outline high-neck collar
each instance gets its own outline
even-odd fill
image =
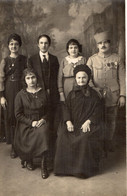
[[[76,93],[76,91],[80,91],[86,96],[90,96],[89,85],[87,84],[88,85],[81,86],[75,85],[73,89]]]
[[[110,51],[106,53],[98,52],[98,56],[105,58],[109,57],[111,55],[111,51]]]

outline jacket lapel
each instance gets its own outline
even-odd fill
[[[52,78],[50,77],[52,73],[51,68],[52,70],[52,56],[49,52],[49,78]]]
[[[41,79],[42,78],[43,78],[42,70],[41,65],[41,60],[39,54],[37,54],[36,59],[36,65],[38,72],[38,73]]]

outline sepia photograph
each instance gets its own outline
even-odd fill
[[[126,43],[126,11],[125,0],[0,0],[0,196],[126,196]]]

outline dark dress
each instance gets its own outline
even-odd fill
[[[101,153],[101,147],[100,143],[101,137],[101,116],[102,116],[100,99],[95,91],[88,86],[86,89],[84,88],[79,89],[77,86],[75,89],[69,93],[64,110],[64,117],[63,121],[60,125],[58,131],[58,136],[57,140],[56,153],[54,167],[54,173],[57,175],[75,175],[73,176],[83,175],[84,177],[88,177],[93,175],[97,172],[99,168],[99,164]],[[90,128],[90,132],[83,133],[81,129],[82,124],[88,119],[91,121]],[[74,124],[74,132],[68,132],[65,122],[69,120]]]
[[[44,69],[44,65],[41,61],[39,53],[34,55],[29,58],[29,67],[32,67],[37,73],[39,77],[41,85],[46,91],[45,80],[49,80],[47,82],[49,85],[50,94],[49,95],[49,100],[50,106],[49,104],[50,113],[49,117],[50,121],[50,131],[51,129],[50,136],[50,156],[54,157],[54,149],[56,138],[56,130],[58,129],[59,119],[60,119],[59,114],[59,94],[58,90],[57,81],[59,65],[58,58],[55,56],[49,53],[48,55],[49,55],[47,70],[45,67]]]
[[[48,133],[49,129],[48,116],[48,110],[47,99],[46,95],[42,89],[35,94],[31,93],[30,93],[25,90],[21,90],[17,95],[15,101],[15,114],[17,121],[16,129],[15,134],[15,138],[14,142],[16,151],[21,159],[21,160],[25,160],[28,161],[34,158],[38,158],[42,157],[42,154],[48,150]],[[39,128],[33,128],[32,125],[32,121],[40,120],[41,118],[45,119],[46,123]]]
[[[16,58],[8,57],[7,56],[4,60],[5,63],[4,70],[3,69],[5,75],[4,86],[4,91],[0,93],[6,98],[7,102],[7,108],[5,112],[4,110],[5,116],[5,124],[6,138],[6,142],[8,143],[12,143],[13,145],[14,133],[15,126],[16,120],[15,122],[14,107],[14,100],[16,95],[21,89],[21,78],[23,71],[27,66],[27,57],[23,56],[24,55],[20,55]]]

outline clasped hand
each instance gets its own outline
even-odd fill
[[[0,102],[0,103],[4,110],[6,109],[7,105],[7,99],[6,101],[5,97],[1,97]]]
[[[43,119],[38,120],[40,121],[33,121],[32,123],[32,127],[37,127],[38,128],[42,126],[42,125],[46,123],[47,122]]]
[[[118,101],[119,108],[120,107],[126,106],[125,105],[126,100],[124,96],[121,96]]]
[[[60,100],[61,102],[65,102],[65,97],[63,92],[61,92],[60,95]]]
[[[89,132],[90,132],[90,126],[91,122],[92,121],[88,120],[87,121],[86,120],[84,124],[83,122],[83,126],[82,124],[81,128],[84,133]],[[74,130],[74,126],[71,121],[67,121],[66,124],[67,125],[67,129],[69,132],[73,132]]]
[[[67,129],[69,132],[73,132],[74,131],[74,127],[71,121],[67,121],[66,123],[67,127]]]
[[[90,120],[86,120],[81,127],[81,128],[84,133],[89,132],[90,132],[90,125],[91,121]]]

